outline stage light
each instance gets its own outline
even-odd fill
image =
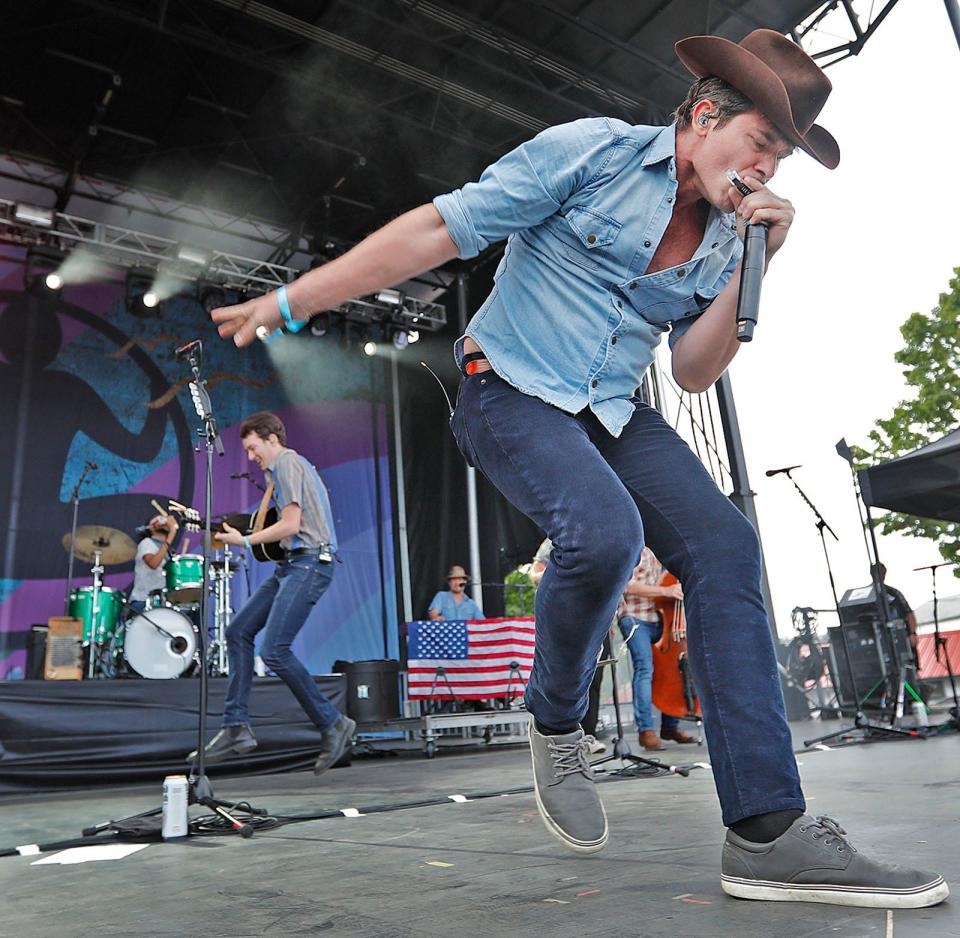
[[[199,284],[198,291],[198,300],[205,313],[209,314],[212,310],[226,305],[226,295],[222,287],[216,284],[208,283]]]
[[[149,309],[152,309],[157,307],[159,303],[159,298],[157,294],[151,290],[147,290],[142,296],[142,304]]]
[[[125,286],[125,300],[128,311],[134,316],[145,316],[151,311],[157,308],[160,298],[155,282],[158,274],[150,269],[133,268],[127,271]]]
[[[391,289],[385,289],[378,292],[375,297],[378,302],[389,305],[398,306],[402,305],[404,294],[399,291]]]
[[[367,340],[362,347],[362,351],[365,356],[370,357],[376,355],[377,349],[377,344],[371,340]]]
[[[414,344],[420,340],[420,334],[418,330],[412,330],[407,333],[409,343]]]
[[[63,288],[64,279],[60,271],[65,259],[63,252],[52,246],[42,244],[32,246],[27,250],[24,269],[24,286],[29,291],[47,291],[56,292]]]
[[[404,350],[408,345],[410,340],[408,334],[401,330],[394,332],[392,339],[392,343],[397,350]]]
[[[27,224],[31,224],[40,227],[49,228],[53,226],[54,218],[54,210],[31,204],[22,202],[17,202],[14,207],[14,216],[17,221]]]
[[[210,263],[211,256],[209,252],[183,244],[178,246],[176,255],[178,261],[202,267],[206,267]]]
[[[330,328],[330,318],[328,312],[323,312],[310,320],[309,327],[311,334],[316,337],[322,337],[327,334]]]

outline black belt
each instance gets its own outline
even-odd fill
[[[284,552],[286,561],[295,556],[311,555],[315,556],[318,561],[329,563],[332,559],[332,551],[327,547],[300,547],[302,548],[286,549]]]

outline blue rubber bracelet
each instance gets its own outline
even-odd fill
[[[293,319],[287,293],[287,288],[284,284],[277,291],[278,304],[285,326],[289,332],[294,333],[299,332],[306,324],[307,322]]]
[[[247,536],[243,536],[243,543],[246,549],[252,551],[252,546]]]

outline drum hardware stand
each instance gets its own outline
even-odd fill
[[[914,571],[930,569],[932,577],[933,615],[934,623],[934,636],[936,660],[940,661],[941,648],[943,652],[944,661],[950,684],[953,701],[953,705],[950,709],[951,721],[955,729],[960,729],[960,703],[954,675],[947,649],[947,641],[940,632],[938,614],[938,600],[936,576],[937,569],[944,566],[957,566],[956,563],[945,562],[937,564],[914,568]]]
[[[69,614],[69,606],[72,590],[73,572],[75,556],[75,546],[79,505],[79,491],[89,471],[97,469],[97,464],[87,461],[71,495],[72,505],[72,519],[68,566],[68,571],[64,611]]]
[[[846,629],[842,620],[837,592],[825,535],[824,531],[828,531],[836,542],[840,540],[809,498],[793,478],[790,469],[780,470],[787,476],[802,499],[813,513],[816,519],[815,523],[822,546],[831,589],[840,629],[841,642],[846,660],[846,670],[854,700],[855,712],[853,725],[819,737],[803,741],[804,746],[808,747],[826,740],[844,736],[855,730],[863,731],[863,739],[876,738],[880,739],[895,736],[911,736],[916,734],[890,726],[886,726],[870,721],[863,712],[861,699],[855,678],[847,640]],[[838,709],[843,707],[838,694]]]
[[[93,679],[96,675],[96,667],[100,652],[100,643],[98,637],[100,606],[100,596],[102,588],[102,575],[105,569],[101,563],[102,553],[98,550],[94,550],[94,564],[91,570],[93,577],[92,603],[90,637],[88,643],[88,668],[87,679]]]
[[[443,705],[443,702],[432,701],[433,695],[438,683],[441,679],[447,690],[451,696],[451,704],[453,708],[460,702],[450,681],[446,671],[442,666],[435,666],[435,673],[428,697],[433,706],[428,712],[440,713]]]
[[[211,572],[215,599],[214,620],[214,646],[216,653],[215,669],[218,676],[226,676],[229,672],[226,643],[226,630],[230,623],[233,611],[230,586],[231,574],[229,566],[231,557],[230,545],[224,545],[222,567],[215,563]]]
[[[608,658],[598,659],[597,668],[609,666],[612,680],[612,692],[617,732],[613,742],[611,754],[591,763],[592,768],[617,760],[655,768],[684,777],[689,777],[692,766],[684,765],[671,765],[655,759],[634,755],[625,739],[624,728],[620,711],[616,666],[618,659],[618,655],[612,655]],[[625,765],[619,771],[623,772],[628,769]],[[623,648],[627,648],[625,642]]]

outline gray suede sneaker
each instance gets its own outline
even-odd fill
[[[949,893],[947,884],[939,874],[911,869],[867,858],[848,842],[845,832],[834,819],[822,816],[815,818],[806,815],[797,819],[785,833],[771,843],[759,844],[746,841],[728,829],[723,850],[721,886],[728,895],[748,899],[815,902],[851,906],[899,909],[932,906],[946,899]]]
[[[536,803],[548,830],[567,848],[580,853],[593,853],[602,849],[608,838],[608,826],[605,812],[597,792],[588,758],[593,737],[586,736],[580,728],[567,734],[548,736],[539,734],[532,719],[528,727],[533,768]]]

